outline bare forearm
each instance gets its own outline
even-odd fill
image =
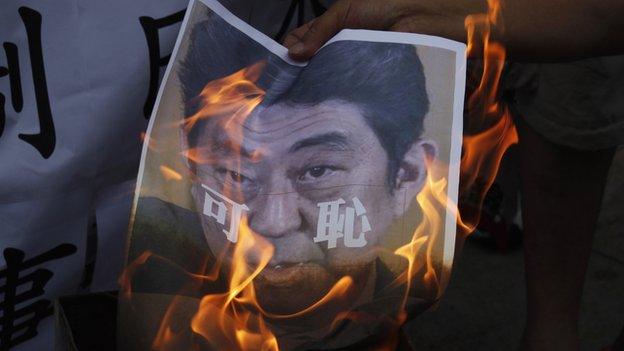
[[[617,54],[624,53],[624,1],[618,0],[540,0],[504,0],[501,13],[502,19],[502,26],[496,32],[506,47],[511,58],[533,60],[567,60],[595,56]]]
[[[568,60],[594,56],[624,53],[624,0],[502,0],[498,20],[492,28],[494,37],[505,45],[512,59],[533,60]],[[291,55],[296,58],[307,59],[325,42],[342,28],[360,28],[411,32],[435,35],[465,42],[468,38],[464,23],[467,16],[486,13],[489,8],[485,0],[343,0],[338,2],[312,24],[308,24],[293,31],[284,44],[291,49]]]

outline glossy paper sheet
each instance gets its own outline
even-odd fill
[[[454,252],[459,158],[460,154],[465,70],[465,45],[440,38],[413,34],[355,30],[342,30],[308,62],[295,62],[288,58],[286,49],[231,14],[216,1],[201,0],[191,3],[160,91],[145,142],[128,243],[128,254],[120,312],[120,350],[136,350],[150,348],[178,350],[193,347],[210,350],[287,350],[332,349],[353,346],[400,327],[403,322],[436,303],[448,282]]]

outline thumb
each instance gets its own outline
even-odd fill
[[[352,25],[349,22],[352,9],[353,1],[349,0],[343,0],[337,2],[332,6],[321,16],[294,30],[285,38],[284,43],[288,47],[291,58],[298,60],[307,60],[331,38],[343,28],[348,28]]]

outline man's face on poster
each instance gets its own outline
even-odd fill
[[[198,158],[212,161],[196,165],[196,173],[201,184],[194,184],[193,194],[197,208],[201,214],[206,194],[206,186],[247,207],[244,213],[253,232],[262,236],[274,246],[274,253],[268,265],[256,279],[256,289],[261,302],[270,309],[290,311],[304,308],[322,297],[338,279],[346,275],[352,276],[361,293],[371,295],[375,278],[375,262],[380,241],[394,221],[402,216],[423,185],[426,173],[425,159],[435,148],[432,144],[417,140],[401,159],[396,174],[389,174],[388,167],[389,156],[357,105],[344,101],[334,100],[314,105],[302,105],[282,103],[255,110],[244,122],[224,123],[228,116],[214,117],[202,124],[197,144],[202,155]],[[352,206],[355,198],[364,209],[368,227],[357,213],[353,225],[353,236],[359,239],[358,245],[351,245],[342,238],[338,238],[333,246],[326,241],[317,241],[319,223],[326,223],[329,218],[319,218],[323,203],[334,202],[340,199],[344,200],[339,212],[342,216],[346,207]],[[223,232],[224,227],[208,216],[201,215],[203,228],[210,249],[217,257],[233,246]]]

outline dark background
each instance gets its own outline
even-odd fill
[[[415,349],[431,351],[436,350],[452,351],[457,350],[483,351],[507,349],[515,350],[519,345],[525,318],[525,284],[522,249],[520,245],[509,252],[498,252],[477,242],[469,240],[455,265],[449,286],[437,310],[424,313],[408,324],[406,328]],[[624,325],[624,148],[620,148],[614,158],[606,188],[585,284],[580,324],[580,333],[583,351],[597,351],[613,342]]]

